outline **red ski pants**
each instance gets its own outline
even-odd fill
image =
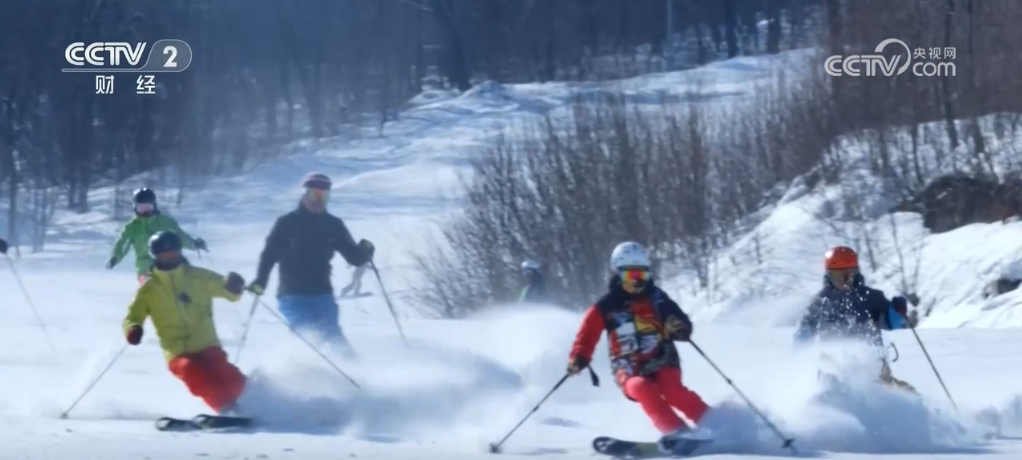
[[[192,394],[204,400],[206,404],[219,413],[224,410],[230,409],[241,394],[245,386],[246,378],[237,367],[230,363],[222,347],[215,346],[204,349],[199,353],[175,356],[168,364],[169,369],[177,378],[181,379]]]
[[[708,410],[707,404],[701,399],[699,395],[684,386],[681,381],[681,370],[676,367],[666,367],[649,376],[638,376],[628,377],[623,384],[624,393],[630,398],[637,401],[658,430],[665,434],[669,433],[686,426],[685,422],[675,413],[673,409],[680,411],[690,420],[694,423],[698,422]]]

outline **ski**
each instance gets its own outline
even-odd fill
[[[169,417],[162,417],[156,421],[156,427],[158,431],[175,432],[184,432],[214,430],[251,427],[254,423],[253,419],[245,417],[221,416],[204,414],[200,414],[190,419],[184,419]]]
[[[641,459],[683,457],[691,455],[696,449],[712,441],[693,439],[676,439],[673,446],[667,446],[674,452],[670,453],[661,452],[656,442],[632,441],[603,436],[594,439],[592,443],[594,450],[598,453],[619,458]]]
[[[342,294],[337,296],[337,299],[349,299],[369,297],[373,295],[373,293],[371,292],[363,292],[365,293],[349,294]]]

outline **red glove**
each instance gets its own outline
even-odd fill
[[[233,272],[229,272],[227,276],[227,281],[225,285],[225,289],[230,292],[234,294],[239,295],[244,291],[245,286],[245,282],[243,278],[238,274]]]
[[[141,341],[143,334],[143,327],[135,325],[131,327],[126,334],[126,338],[127,342],[131,345],[138,345]]]

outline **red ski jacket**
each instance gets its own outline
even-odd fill
[[[670,297],[651,282],[641,294],[631,294],[621,288],[619,278],[611,279],[609,292],[601,298],[587,310],[571,350],[570,360],[581,356],[586,362],[591,361],[593,351],[604,331],[607,335],[611,366],[617,383],[620,387],[628,377],[650,375],[665,367],[680,367],[680,358],[673,340],[686,340],[693,328],[690,319]]]

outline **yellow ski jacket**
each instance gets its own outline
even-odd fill
[[[222,298],[236,303],[242,295],[231,293],[225,288],[226,278],[209,270],[184,263],[171,271],[151,270],[148,278],[139,288],[123,323],[124,334],[134,326],[142,326],[147,318],[151,319],[167,362],[179,355],[196,353],[208,347],[220,345],[214,323],[212,308],[214,298]]]

